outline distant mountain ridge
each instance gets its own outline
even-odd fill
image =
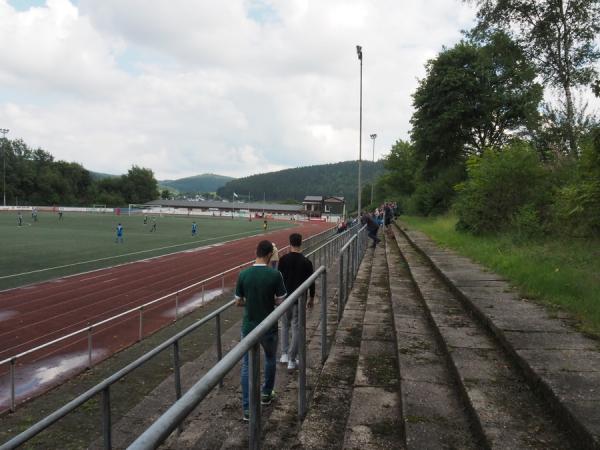
[[[174,180],[160,180],[159,184],[163,186],[168,186],[182,193],[190,192],[191,193],[216,192],[218,189],[234,179],[233,177],[224,176],[210,173],[203,174]]]
[[[108,178],[117,178],[121,176],[121,175],[108,174],[99,172],[89,171],[87,172],[89,172],[92,179],[97,180]]]
[[[224,198],[231,199],[234,192],[242,198],[250,196],[251,200],[262,200],[264,194],[266,201],[280,201],[291,200],[302,201],[306,195],[321,195],[342,196],[346,198],[346,204],[353,207],[357,201],[357,184],[358,164],[356,160],[329,164],[308,166],[249,176],[232,180],[217,190],[218,195]],[[385,172],[383,161],[372,162],[362,161],[362,185],[370,183]]]

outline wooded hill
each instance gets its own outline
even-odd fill
[[[224,186],[218,189],[217,194],[224,198],[230,199],[234,191],[242,198],[246,198],[250,195],[251,200],[262,200],[264,194],[267,201],[282,201],[293,200],[301,202],[306,195],[329,195],[344,196],[349,207],[355,207],[357,199],[357,183],[358,161],[346,161],[338,163],[308,166],[249,176],[230,181]],[[362,161],[362,185],[370,183],[384,172],[383,161],[373,162]]]
[[[165,180],[159,181],[160,185],[172,188],[182,193],[194,193],[215,192],[229,181],[234,180],[234,178],[215,174],[206,173],[194,176],[173,180]]]

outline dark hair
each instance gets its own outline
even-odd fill
[[[302,243],[302,235],[298,233],[291,233],[289,237],[289,242],[291,246],[296,247],[300,247]]]
[[[263,240],[258,243],[258,245],[256,251],[256,256],[260,258],[263,258],[273,252],[273,246],[271,242],[267,240]]]

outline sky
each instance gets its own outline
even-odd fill
[[[376,133],[375,160],[386,154],[396,140],[409,138],[412,94],[425,72],[424,64],[444,47],[452,47],[474,23],[475,9],[459,0],[19,0],[0,0],[0,128],[9,128],[8,139],[22,138],[30,147],[41,147],[59,159],[78,162],[91,171],[124,174],[133,164],[152,169],[158,179],[174,179],[208,172],[237,177],[294,167],[358,159],[360,68],[355,45],[363,47],[363,120],[362,159],[373,159],[372,133]]]

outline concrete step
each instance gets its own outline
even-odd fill
[[[425,258],[418,253],[404,235],[394,229],[394,235],[399,248],[408,264],[411,275],[419,292],[440,346],[448,357],[449,364],[463,398],[469,409],[473,427],[485,448],[512,448],[563,449],[572,448],[570,439],[558,420],[549,412],[548,405],[541,400],[503,349],[499,342],[472,315]],[[496,284],[500,286],[501,280],[489,280]]]
[[[318,449],[341,448],[344,438],[344,434],[352,400],[353,390],[363,329],[363,320],[366,310],[367,296],[371,275],[372,252],[368,251],[365,255],[336,332],[330,354],[319,376],[309,408],[298,436],[298,446],[307,449]],[[287,448],[293,447],[289,441]]]
[[[392,236],[386,240],[386,255],[388,266],[394,329],[390,329],[386,326],[378,328],[378,333],[383,336],[395,336],[401,376],[402,407],[406,448],[411,449],[432,449],[449,448],[472,449],[482,448],[480,444],[470,428],[470,416],[460,395],[453,375],[450,371],[443,350],[439,345],[425,307],[413,282],[406,262],[402,257]]]
[[[378,449],[401,448],[404,438],[399,387],[400,381],[387,270],[387,263],[383,246],[378,246],[374,253],[371,276],[368,291],[366,308],[363,321],[361,340],[349,414],[344,434],[343,449]]]
[[[413,245],[433,266],[467,308],[487,327],[520,368],[523,374],[545,399],[549,407],[559,418],[562,424],[570,430],[577,448],[600,449],[600,342],[583,335],[577,330],[575,322],[566,314],[550,311],[542,305],[524,299],[502,279],[479,265],[449,250],[440,248],[421,232],[403,229],[403,232]]]
[[[293,448],[299,445],[298,436],[302,422],[298,419],[298,380],[295,371],[292,377],[287,375],[285,384],[277,400],[272,406],[272,410],[268,420],[263,422],[262,439],[261,449],[272,449]],[[306,354],[307,360],[307,387],[308,407],[310,407],[314,387],[322,369],[320,339],[322,322],[318,320],[307,324],[307,350]],[[338,324],[336,318],[338,297],[337,288],[337,280],[331,274],[329,278],[330,290],[333,294],[328,300],[327,327],[328,354],[332,346]],[[279,365],[278,372],[286,372],[285,365]],[[319,305],[315,304],[315,311],[318,311]]]

